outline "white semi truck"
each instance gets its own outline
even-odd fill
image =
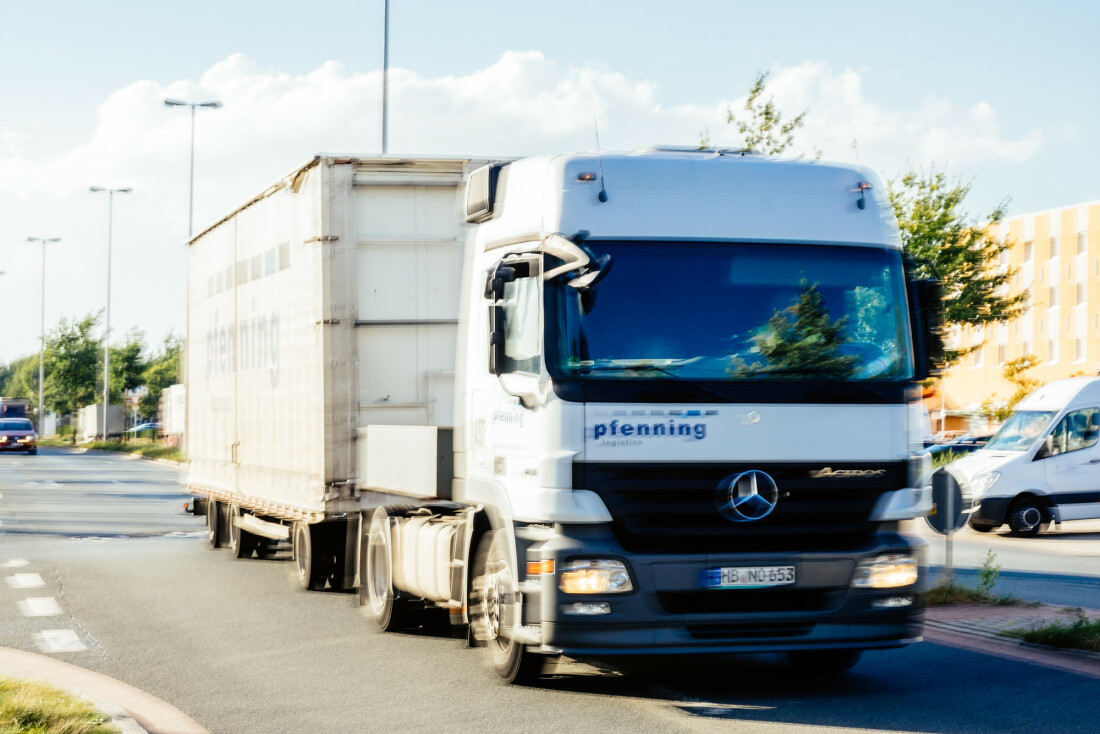
[[[207,518],[210,541],[246,557],[289,540],[303,588],[358,588],[360,603],[383,631],[448,619],[489,650],[496,671],[509,682],[537,676],[547,656],[786,651],[798,662],[837,669],[852,666],[863,649],[900,646],[921,639],[925,575],[922,542],[899,532],[899,523],[930,511],[929,463],[921,446],[919,385],[936,357],[939,301],[933,283],[911,279],[884,185],[855,166],[769,159],[733,152],[663,148],[620,154],[559,155],[510,161],[318,156],[194,238],[190,245],[188,334],[189,484]]]

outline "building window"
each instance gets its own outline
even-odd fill
[[[1009,263],[1009,252],[1007,248],[1001,251],[999,258],[1000,265],[1004,267],[1008,267]]]
[[[1050,239],[1050,258],[1058,257],[1060,252],[1059,241],[1059,236],[1052,236]]]
[[[1031,262],[1033,258],[1033,241],[1027,241],[1024,245],[1024,262]]]
[[[1054,362],[1058,361],[1058,339],[1053,339],[1048,342],[1048,362]]]
[[[1024,341],[1022,344],[1022,356],[1026,357],[1032,354],[1030,342]]]
[[[1087,233],[1083,231],[1077,232],[1077,250],[1078,254],[1085,254],[1087,251]]]
[[[983,366],[983,348],[979,347],[973,352],[972,367],[979,368]]]
[[[1007,346],[1003,344],[998,346],[998,365],[1001,365],[1005,364],[1007,355]]]
[[[1078,361],[1084,361],[1086,358],[1086,340],[1080,338],[1075,340],[1075,359]]]
[[[1057,286],[1050,286],[1049,291],[1049,305],[1052,307],[1057,307],[1059,304],[1058,294],[1058,290]]]

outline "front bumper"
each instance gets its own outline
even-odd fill
[[[577,655],[671,654],[851,648],[858,649],[899,647],[922,639],[926,575],[922,540],[892,532],[879,534],[866,547],[844,552],[757,553],[694,555],[633,555],[623,552],[608,529],[564,527],[565,534],[527,548],[526,560],[553,558],[556,569],[572,558],[609,558],[623,561],[630,568],[634,590],[623,594],[564,595],[557,587],[557,575],[524,585],[537,588],[538,604],[525,604],[524,623],[539,628],[543,651]],[[917,554],[921,568],[917,583],[906,588],[881,590],[851,588],[851,577],[859,561],[883,553]],[[705,570],[729,566],[772,566],[794,565],[797,579],[795,585],[760,589],[716,590],[703,588],[700,579]],[[611,613],[588,616],[566,613],[575,602],[605,602]],[[909,606],[880,609],[872,604],[889,599]]]
[[[27,442],[7,441],[9,442],[0,442],[0,451],[27,451],[37,448],[37,441]]]
[[[999,527],[1006,522],[1008,510],[1012,498],[994,498],[982,498],[968,519],[970,523]]]

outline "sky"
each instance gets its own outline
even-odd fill
[[[769,72],[768,93],[787,116],[809,111],[793,151],[869,166],[890,180],[910,168],[936,168],[972,185],[966,208],[978,220],[1007,198],[1011,215],[1100,199],[1100,57],[1091,34],[1100,20],[1100,3],[947,2],[842,4],[813,2],[619,1],[390,0],[390,153],[511,156],[595,149],[594,120],[604,150],[627,150],[658,143],[695,145],[704,133],[719,145],[739,144],[726,110],[739,109],[757,72]],[[62,237],[46,251],[45,325],[102,310],[107,302],[108,199],[88,187],[133,187],[133,193],[114,196],[111,243],[111,328],[113,340],[139,329],[151,344],[184,331],[190,118],[186,110],[165,107],[162,99],[221,100],[224,108],[197,112],[195,135],[195,232],[202,230],[318,152],[376,154],[380,149],[382,0],[303,2],[50,1],[0,1],[0,272],[0,364],[38,350],[42,252],[27,237]]]

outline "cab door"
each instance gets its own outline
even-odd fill
[[[1052,492],[1052,498],[1059,508],[1061,520],[1087,519],[1100,517],[1100,424],[1100,408],[1093,407],[1070,411],[1058,422],[1050,435],[1050,453],[1043,459],[1046,481]]]

